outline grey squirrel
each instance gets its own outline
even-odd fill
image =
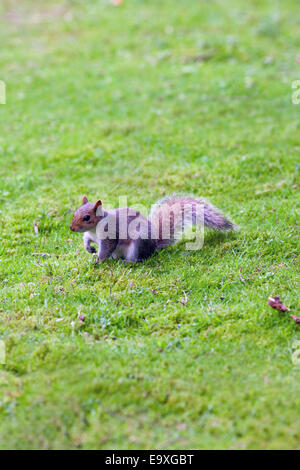
[[[110,257],[116,258],[120,257],[129,262],[140,262],[151,256],[156,251],[175,243],[179,240],[178,234],[185,229],[196,225],[200,226],[200,222],[205,226],[215,230],[224,231],[235,230],[236,226],[225,217],[222,212],[206,201],[193,196],[182,196],[173,195],[164,198],[153,206],[148,219],[139,212],[129,208],[121,208],[109,210],[103,209],[100,199],[95,203],[89,202],[86,196],[83,197],[81,206],[74,214],[70,230],[76,232],[84,232],[84,248],[90,253],[96,253],[96,249],[90,243],[98,244],[98,258],[99,262]],[[196,217],[201,211],[202,217],[202,222]]]

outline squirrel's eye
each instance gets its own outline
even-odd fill
[[[83,217],[83,221],[89,221],[90,220],[90,216],[88,215],[87,215]]]

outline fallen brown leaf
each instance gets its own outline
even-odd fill
[[[300,317],[295,315],[290,315],[290,317],[296,322],[294,323],[300,324]]]
[[[268,305],[269,305],[273,308],[279,310],[283,312],[290,310],[290,309],[283,304],[278,296],[273,297],[269,297],[268,301]]]
[[[78,314],[78,318],[80,322],[80,323],[84,323],[85,319],[85,315],[84,315],[79,312]]]

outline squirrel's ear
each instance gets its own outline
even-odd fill
[[[101,200],[98,200],[95,204],[93,208],[94,212],[96,212],[97,217],[102,215],[102,204]]]
[[[88,202],[88,198],[85,196],[83,196],[82,203],[82,205],[84,205]]]

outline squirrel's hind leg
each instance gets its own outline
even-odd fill
[[[136,239],[138,240],[131,241],[127,248],[125,258],[125,262],[142,262],[152,253],[144,253],[143,246],[144,240]],[[148,240],[146,240],[147,244]]]
[[[138,240],[131,241],[127,249],[125,260],[127,262],[141,262],[145,260],[151,256],[154,252],[156,248],[156,246],[155,241],[150,240],[146,239],[136,239]]]
[[[113,240],[105,239],[106,240],[101,240],[99,244],[98,259],[99,262],[103,261],[103,260],[108,258],[112,255],[115,250],[118,243],[118,241],[117,240]]]
[[[128,245],[124,253],[125,262],[135,262],[140,261],[138,258],[138,241],[134,240],[132,240]]]

